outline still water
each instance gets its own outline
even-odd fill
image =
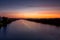
[[[58,27],[51,25],[38,23],[28,21],[24,20],[19,20],[15,21],[9,24],[3,28],[4,27],[0,28],[0,40],[10,40],[8,39],[15,40],[19,40],[17,39],[22,40],[60,40],[60,27]]]

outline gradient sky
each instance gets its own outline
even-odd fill
[[[0,16],[12,17],[17,18],[60,18],[60,1],[58,0],[0,0]]]

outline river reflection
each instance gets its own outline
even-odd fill
[[[14,40],[17,40],[17,39],[22,39],[22,40],[25,40],[26,39],[26,40],[60,40],[60,27],[56,27],[57,26],[47,25],[47,24],[35,23],[35,22],[26,21],[26,20],[19,20],[11,23],[12,24],[6,25],[5,27],[0,29],[0,35],[2,33],[2,36],[0,36],[0,38],[4,38],[4,35],[6,39],[14,39]],[[3,36],[3,37],[2,37]]]

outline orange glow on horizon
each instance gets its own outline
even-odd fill
[[[3,13],[5,14],[0,13],[0,16],[4,16],[12,18],[60,18],[60,11],[58,10],[43,10],[41,11],[36,11],[32,12],[34,11],[30,12],[15,12]]]
[[[38,14],[36,15],[25,15],[24,18],[60,18],[60,14]]]

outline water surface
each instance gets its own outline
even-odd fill
[[[60,27],[58,27],[51,25],[38,23],[33,22],[24,20],[19,20],[12,22],[12,23],[7,25],[4,27],[0,28],[0,38],[1,40],[4,39],[9,40],[7,39],[11,39],[18,40],[16,39],[27,40],[60,40]]]

